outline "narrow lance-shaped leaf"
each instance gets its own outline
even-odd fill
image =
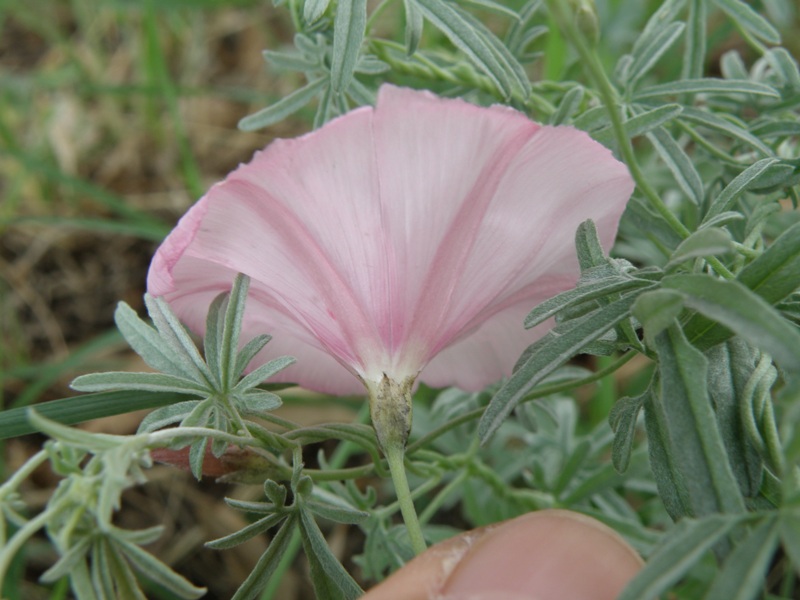
[[[718,571],[710,588],[705,596],[705,600],[750,600],[757,597],[763,588],[768,568],[777,546],[778,537],[777,520],[774,515],[770,515],[754,526],[747,536],[740,540],[726,559],[722,569]]]
[[[165,344],[158,331],[143,321],[130,306],[121,301],[115,310],[114,317],[116,325],[128,344],[149,366],[158,371],[182,377],[191,378],[196,372],[191,362],[186,357],[179,353],[173,352]]]
[[[718,255],[730,252],[734,248],[731,237],[727,230],[709,227],[701,229],[693,233],[680,244],[676,249],[666,266],[667,270],[688,260],[700,257],[704,257]]]
[[[768,168],[779,161],[775,158],[764,158],[751,165],[734,178],[720,193],[717,197],[713,199],[705,217],[704,222],[713,217],[732,208],[734,203],[744,191],[764,173]]]
[[[635,397],[624,397],[616,402],[609,415],[609,423],[615,434],[612,446],[612,462],[615,469],[618,473],[624,473],[627,469],[629,464],[635,435],[638,416],[642,407],[645,395]]]
[[[673,174],[679,186],[690,199],[697,205],[702,204],[704,193],[702,181],[692,161],[681,147],[664,128],[657,128],[646,135]]]
[[[668,469],[674,481],[665,482],[661,475],[665,470],[655,462],[653,468],[659,487],[677,485],[682,507],[691,516],[698,517],[720,512],[735,513],[744,511],[744,502],[730,467],[707,390],[707,359],[687,342],[680,327],[675,324],[655,337],[655,348],[659,361],[659,389],[651,396],[645,406],[648,422],[648,434],[652,431],[663,440],[667,451]],[[671,513],[673,519],[688,515]],[[664,458],[651,454],[651,461]]]
[[[800,373],[800,332],[764,300],[737,281],[724,281],[702,275],[678,275],[665,277],[662,281],[664,288],[677,290],[686,294],[685,305],[707,317],[720,323],[771,355],[776,362],[791,372]],[[692,329],[693,338],[701,340],[705,332]]]
[[[156,558],[136,545],[124,540],[116,539],[115,543],[123,550],[126,557],[137,571],[162,587],[182,598],[189,599],[199,598],[205,594],[206,589],[197,587]]]
[[[407,55],[412,56],[416,51],[419,45],[423,31],[424,22],[423,13],[417,5],[415,0],[404,0],[405,18],[405,42]]]
[[[241,119],[238,126],[241,131],[254,131],[276,123],[295,113],[301,109],[328,87],[328,82],[326,78],[320,78],[311,81],[304,86],[271,105]]]
[[[233,596],[231,600],[251,600],[257,597],[261,590],[266,586],[291,542],[297,523],[297,518],[293,515],[286,520],[272,539],[270,545],[260,558],[251,572]]]
[[[492,399],[480,422],[478,432],[483,444],[487,441],[511,412],[530,391],[549,374],[568,360],[588,344],[599,338],[623,320],[629,316],[631,306],[635,300],[635,295],[630,295],[612,304],[603,307],[569,324],[571,328],[563,330],[556,329],[535,343],[527,361],[519,368]]]
[[[772,44],[779,44],[781,41],[781,37],[778,31],[765,19],[746,3],[740,0],[714,0],[712,1],[743,29],[765,42]]]
[[[685,519],[667,534],[663,542],[650,557],[646,565],[624,589],[618,600],[654,600],[685,575],[703,556],[709,549],[721,539],[741,520],[741,516],[730,516],[716,515],[699,520]]]
[[[335,93],[340,94],[346,90],[352,78],[365,33],[367,17],[367,0],[339,0],[334,21],[334,36],[332,53],[331,76],[331,87]]]
[[[331,598],[342,598],[346,600],[354,600],[362,595],[363,591],[332,553],[326,541],[312,515],[306,508],[299,508],[299,515],[303,546],[311,567],[312,580],[318,597]]]
[[[641,113],[634,116],[624,122],[624,126],[626,134],[630,139],[647,133],[671,121],[683,113],[684,108],[678,104],[666,104]],[[612,127],[608,126],[591,134],[600,143],[609,146],[615,142],[616,137]]]
[[[445,34],[455,46],[461,50],[489,76],[506,97],[510,97],[512,91],[509,77],[496,57],[490,45],[483,37],[478,34],[457,8],[442,0],[416,0],[416,3],[430,22]]]
[[[671,48],[685,29],[684,23],[674,22],[657,30],[644,45],[637,44],[633,51],[633,61],[628,71],[629,83],[634,83],[649,72],[660,58]]]
[[[330,0],[305,0],[303,8],[303,20],[308,24],[312,24],[318,21],[325,12],[330,4]]]
[[[707,0],[690,0],[690,8],[688,20],[688,27],[682,71],[682,79],[689,79],[703,77],[706,52]]]
[[[71,383],[72,388],[79,391],[92,392],[118,390],[138,390],[152,392],[172,392],[182,394],[188,394],[196,396],[207,396],[210,392],[209,388],[192,380],[160,373],[114,372],[105,372],[80,376]]]
[[[236,368],[238,345],[244,314],[245,306],[249,284],[249,278],[240,273],[235,278],[226,307],[224,318],[223,332],[219,350],[220,354],[219,364],[220,364],[219,380],[222,385],[222,390],[227,391],[232,388],[238,375]]]
[[[738,80],[707,78],[684,80],[653,85],[636,92],[635,99],[639,100],[658,96],[702,93],[713,94],[732,94],[739,93],[780,98],[779,94],[772,86],[746,80]]]

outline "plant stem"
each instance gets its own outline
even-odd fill
[[[427,548],[411,494],[404,466],[404,447],[400,444],[391,444],[384,448],[402,516],[415,554],[420,554]]]

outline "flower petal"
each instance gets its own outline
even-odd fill
[[[155,256],[147,283],[151,294],[164,296],[189,326],[201,332],[206,308],[215,294],[227,289],[237,271],[252,277],[244,329],[257,333],[271,332],[273,340],[256,363],[286,352],[299,360],[276,380],[292,380],[321,391],[347,394],[359,390],[358,378],[377,381],[387,372],[397,381],[414,376],[429,363],[422,380],[477,389],[508,373],[518,353],[540,334],[522,329],[523,316],[537,303],[573,285],[578,275],[573,239],[578,224],[589,217],[595,219],[604,245],[610,245],[632,186],[627,170],[605,149],[579,130],[538,126],[520,113],[504,107],[479,108],[460,100],[444,100],[425,92],[382,86],[376,107],[356,110],[299,139],[276,141],[216,186],[188,212]]]

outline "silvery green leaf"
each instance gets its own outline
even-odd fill
[[[599,239],[596,227],[593,221],[590,219],[581,223],[576,230],[575,241],[578,260],[582,271],[601,265],[608,263],[608,259],[606,257]]]
[[[780,515],[779,528],[782,545],[796,573],[800,573],[800,512],[795,506],[790,510],[781,510]]]
[[[237,360],[238,345],[244,314],[245,306],[250,278],[240,273],[236,276],[229,296],[223,304],[225,310],[221,337],[219,341],[219,371],[216,378],[221,384],[223,390],[227,391],[233,387],[239,374],[236,368]]]
[[[523,97],[526,98],[531,94],[531,86],[527,73],[523,67],[502,41],[480,20],[469,13],[465,11],[462,13],[464,18],[478,34],[484,37],[500,63],[512,79],[512,84],[515,84],[521,92]]]
[[[265,50],[261,53],[265,59],[277,68],[289,71],[293,71],[308,72],[320,69],[319,61],[295,52],[283,52],[277,51]]]
[[[683,149],[664,128],[657,128],[647,134],[648,138],[669,169],[673,174],[681,190],[697,205],[702,204],[704,195],[703,183],[692,161]]]
[[[543,0],[528,0],[522,7],[519,12],[519,18],[512,23],[504,40],[506,46],[513,55],[518,56],[524,50],[527,45],[525,38],[534,30],[540,30],[534,35],[537,37],[547,31],[547,28],[543,26],[535,26],[531,27],[530,24],[535,14],[541,6]]]
[[[50,437],[68,444],[87,449],[94,453],[111,450],[119,446],[125,439],[124,437],[99,433],[92,433],[63,425],[42,416],[32,408],[28,408],[28,418],[35,429],[44,433]]]
[[[331,551],[323,535],[310,512],[304,507],[299,510],[301,538],[306,556],[309,562],[311,578],[318,598],[354,600],[362,595],[363,591],[344,568]]]
[[[702,77],[704,71],[707,47],[706,33],[707,23],[707,0],[691,0],[689,9],[688,26],[682,73],[682,79],[689,79]]]
[[[687,0],[666,0],[660,3],[657,9],[649,19],[644,28],[641,35],[646,38],[653,36],[655,33],[674,21],[678,18]]]
[[[675,22],[653,31],[652,36],[640,36],[632,52],[633,61],[627,71],[628,83],[633,84],[650,71],[657,62],[674,44],[684,31],[685,23]]]
[[[146,545],[154,542],[165,532],[165,526],[159,525],[137,530],[128,530],[112,526],[111,531],[116,539],[121,539],[139,545]]]
[[[225,502],[227,505],[237,510],[257,514],[270,515],[279,513],[284,514],[282,503],[279,505],[274,503],[245,501],[225,497]],[[282,485],[277,487],[285,490]]]
[[[767,249],[752,262],[744,267],[737,277],[738,281],[757,294],[771,304],[778,302],[786,298],[800,286],[800,223],[796,223],[784,231]]]
[[[643,326],[645,339],[649,347],[654,347],[655,337],[670,326],[683,310],[683,295],[673,290],[658,289],[645,292],[638,297],[633,307],[632,312],[634,316]]]
[[[332,87],[329,85],[325,85],[323,91],[323,93],[315,114],[313,126],[315,130],[320,127],[329,120],[333,116],[335,106],[334,93]]]
[[[408,56],[412,56],[417,50],[423,32],[424,22],[423,14],[417,5],[415,0],[404,0],[405,18],[405,40],[406,52]]]
[[[276,395],[266,391],[252,389],[247,391],[239,397],[241,405],[240,410],[242,414],[249,415],[262,415],[275,409],[281,406],[281,399]]]
[[[749,74],[739,51],[735,50],[730,50],[722,55],[720,62],[720,69],[724,78],[730,80],[748,80]]]
[[[726,343],[717,345],[706,352],[709,365],[708,389],[712,401],[722,437],[734,475],[745,498],[754,498],[758,495],[763,479],[763,462],[752,439],[745,431],[744,418],[747,411],[745,407],[753,405],[757,386],[749,384],[755,370],[755,359],[758,353],[740,338],[734,337]]]
[[[589,284],[585,284],[551,298],[540,304],[528,314],[524,322],[525,328],[531,328],[543,322],[561,311],[585,302],[644,287],[652,286],[651,282],[618,275],[617,276],[600,280]]]
[[[228,293],[221,293],[214,299],[209,307],[206,320],[206,331],[203,339],[205,360],[211,371],[215,373],[220,373],[220,368],[221,342],[224,330],[224,310],[227,300]]]
[[[747,144],[765,155],[772,155],[773,151],[755,135],[747,130],[743,127],[733,122],[734,118],[730,116],[721,116],[706,110],[699,109],[692,107],[684,107],[681,117],[684,120],[696,123],[705,127],[711,129]]]
[[[272,514],[256,521],[229,535],[205,543],[205,546],[217,550],[228,549],[245,542],[253,538],[266,532],[277,525],[287,517],[283,514]]]
[[[303,108],[324,90],[328,85],[327,79],[321,78],[310,81],[303,87],[286,96],[277,102],[251,115],[246,116],[239,121],[238,128],[243,131],[254,131],[269,126],[282,120]]]
[[[636,298],[633,294],[594,311],[583,317],[569,322],[567,327],[558,326],[532,345],[527,361],[522,364],[491,400],[480,422],[478,431],[481,441],[485,444],[506,418],[531,390],[548,375],[580,351],[588,344],[597,340],[627,317]]]
[[[374,105],[376,101],[376,96],[375,92],[367,87],[356,79],[352,79],[347,91],[347,94],[357,105],[361,106]]]
[[[624,122],[625,132],[628,137],[633,138],[645,134],[670,121],[682,114],[684,108],[678,104],[665,104],[634,116]],[[607,146],[611,145],[615,140],[615,134],[612,128],[609,126],[592,134],[597,141]]]
[[[183,599],[190,599],[199,598],[205,594],[206,588],[197,587],[155,557],[134,544],[122,539],[116,539],[115,543],[124,553],[125,558],[129,561],[135,569],[149,580],[154,582],[165,589]]]
[[[773,164],[768,167],[759,175],[755,179],[751,184],[750,190],[761,193],[768,193],[786,187],[794,185],[799,181],[798,169],[794,164],[783,162]]]
[[[589,109],[574,119],[573,125],[579,129],[589,132],[609,126],[609,118],[608,111],[605,106],[598,106]]]
[[[472,5],[477,8],[485,10],[509,17],[517,22],[520,18],[520,15],[510,8],[500,3],[493,0],[461,0],[462,4]]]
[[[711,227],[719,227],[735,221],[742,221],[745,217],[741,213],[733,211],[726,211],[706,220],[700,225],[700,229]]]
[[[187,364],[191,364],[193,372],[189,378],[212,385],[215,376],[211,373],[187,331],[174,314],[163,298],[155,298],[145,293],[145,302],[148,312],[156,327],[163,341],[176,353],[188,359]]]
[[[136,390],[154,392],[173,392],[204,397],[209,395],[210,391],[207,386],[185,378],[159,373],[139,372],[104,372],[79,376],[71,383],[71,387],[77,391],[92,392],[115,390]]]
[[[732,20],[744,30],[765,42],[771,44],[780,44],[781,38],[779,33],[765,18],[760,15],[750,6],[741,0],[711,0],[732,19]]]
[[[789,120],[781,120],[775,121],[771,120],[769,121],[763,121],[753,126],[751,130],[753,134],[763,138],[772,138],[779,137],[800,135],[800,122]]]
[[[672,268],[688,260],[700,257],[713,256],[727,253],[733,250],[733,242],[728,231],[720,228],[708,227],[696,231],[683,241],[675,250],[665,268],[668,272]]]
[[[297,519],[293,516],[289,516],[272,539],[270,544],[246,579],[237,590],[231,600],[249,600],[256,598],[269,581],[283,556],[288,548],[297,524]]]
[[[755,524],[746,536],[740,539],[732,551],[726,558],[721,570],[717,572],[711,586],[705,595],[705,600],[750,600],[759,596],[765,581],[770,563],[778,545],[778,521],[772,513]]]
[[[623,397],[616,402],[609,415],[609,423],[615,434],[612,449],[612,463],[617,473],[624,473],[629,466],[638,417],[644,401],[644,395],[636,397]]]
[[[584,87],[577,85],[570,88],[561,100],[556,111],[550,119],[551,125],[560,125],[569,121],[578,109],[582,101],[584,94]]]
[[[239,392],[247,390],[256,386],[278,372],[296,362],[293,357],[284,356],[273,360],[260,366],[248,374],[237,383],[234,388]]]
[[[236,363],[235,370],[236,378],[240,377],[254,357],[262,350],[271,339],[271,336],[266,334],[262,334],[250,340],[238,353]]]
[[[452,43],[469,57],[495,84],[505,97],[509,98],[512,94],[511,76],[503,67],[489,41],[474,28],[463,12],[456,6],[445,0],[415,0],[415,3],[433,25],[448,37]]]
[[[800,373],[800,331],[781,316],[779,312],[758,295],[734,279],[726,281],[703,275],[671,275],[662,279],[662,286],[679,291],[686,294],[685,302],[686,306],[719,323],[771,355],[779,365],[792,372]],[[687,324],[687,331],[695,335],[701,335]]]
[[[312,491],[311,496],[308,500],[304,501],[304,506],[313,513],[324,518],[338,523],[355,524],[362,522],[370,517],[370,513],[358,509],[351,505],[344,499],[336,495],[321,489],[315,485]]]
[[[92,538],[89,536],[82,536],[74,542],[67,552],[62,554],[57,562],[40,576],[40,581],[44,583],[53,583],[65,576],[69,576],[78,565],[86,560],[86,556],[92,543]]]
[[[353,76],[357,63],[362,43],[364,39],[367,19],[367,0],[339,0],[334,21],[334,34],[331,63],[331,89],[337,94],[343,93],[347,88]]]
[[[203,427],[207,424],[212,412],[215,408],[215,402],[214,398],[210,398],[196,403],[187,417],[182,421],[181,425],[185,427]]]
[[[779,93],[772,87],[765,84],[742,80],[706,78],[682,80],[649,86],[636,92],[634,96],[637,101],[648,98],[686,94],[720,94],[724,95],[740,93],[779,98]]]
[[[654,600],[662,595],[672,585],[678,581],[720,540],[743,519],[741,515],[716,515],[700,519],[684,519],[677,524],[675,528],[668,532],[648,560],[645,566],[625,588],[617,600]]]
[[[359,58],[355,68],[355,72],[370,75],[380,74],[390,70],[392,66],[373,55],[361,55]]]
[[[723,212],[730,210],[740,195],[752,185],[757,182],[759,177],[766,172],[769,167],[779,162],[777,158],[764,158],[753,164],[739,174],[712,200],[703,222]]]
[[[134,310],[124,302],[120,302],[115,311],[114,317],[116,325],[129,345],[145,362],[149,366],[158,371],[182,377],[191,378],[195,375],[196,371],[189,360],[181,353],[174,352],[168,347],[155,329],[140,319]]]
[[[192,443],[190,447],[189,456],[189,463],[191,472],[198,481],[202,478],[202,468],[209,439],[204,437]]]
[[[308,24],[312,24],[319,20],[325,12],[330,4],[330,0],[305,0],[303,10],[303,20]]]
[[[744,512],[745,504],[730,465],[707,390],[708,363],[704,355],[688,342],[675,320],[673,325],[655,336],[653,346],[658,356],[658,389],[649,396],[645,406],[648,437],[651,431],[663,440],[669,451],[669,465],[672,472],[670,485],[676,485],[682,492],[684,508],[689,514],[671,514],[673,519],[684,516],[698,517],[721,512],[734,514]],[[664,477],[656,477],[661,490]],[[653,464],[654,473],[658,472],[657,465]]]
[[[786,85],[795,90],[800,89],[800,75],[797,62],[785,48],[781,47],[771,48],[764,56],[776,72],[780,74]]]

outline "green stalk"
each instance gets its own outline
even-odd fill
[[[404,447],[399,444],[392,444],[389,448],[384,448],[398,501],[403,519],[410,538],[412,548],[417,555],[425,551],[427,547],[413,501],[404,466]]]
[[[582,63],[589,77],[594,81],[607,112],[623,159],[627,165],[636,184],[654,208],[677,234],[683,239],[687,238],[691,232],[669,209],[648,181],[637,160],[630,139],[627,135],[618,105],[618,96],[605,71],[597,55],[588,44],[564,8],[564,3],[557,0],[546,0],[548,9],[564,34],[568,37],[582,59]],[[706,260],[718,274],[728,279],[734,278],[732,274],[716,257],[710,257]]]

